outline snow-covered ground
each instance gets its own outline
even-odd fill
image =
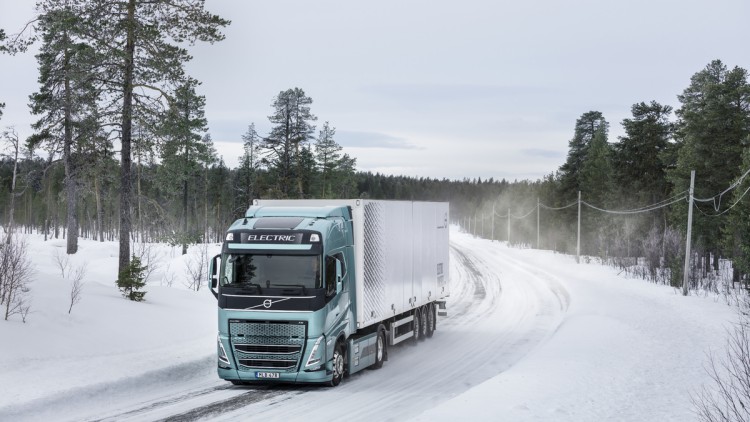
[[[305,386],[233,387],[215,376],[216,300],[206,289],[194,293],[185,287],[187,257],[165,246],[154,247],[158,261],[143,304],[126,301],[116,288],[117,244],[81,240],[80,252],[68,259],[72,270],[87,264],[81,300],[68,315],[70,281],[62,276],[58,263],[65,250],[64,240],[43,241],[39,236],[28,236],[29,250],[36,272],[31,288],[32,311],[24,324],[18,316],[0,323],[0,420],[245,420],[253,418],[272,420],[418,420],[681,421],[694,420],[689,395],[710,379],[703,368],[708,350],[723,350],[725,330],[735,319],[735,310],[716,297],[682,296],[674,289],[619,277],[615,269],[592,264],[576,264],[574,258],[545,251],[515,249],[460,233],[453,227],[451,234],[451,292],[448,317],[439,319],[436,335],[417,345],[404,344],[393,347],[383,369],[358,373],[334,389]],[[208,254],[212,256],[220,247],[212,245]]]

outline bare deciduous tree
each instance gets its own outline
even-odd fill
[[[16,185],[21,144],[17,132],[12,127],[2,132],[2,138],[8,145],[11,152],[8,156],[12,156],[13,168],[10,195],[10,203],[8,217],[8,222],[6,227],[7,235],[5,242],[6,244],[10,244],[12,240],[11,238],[13,233],[15,200],[16,192]]]
[[[73,306],[80,302],[84,284],[83,279],[86,273],[87,267],[86,263],[68,272],[71,285],[70,296],[70,304],[68,312],[70,314],[72,310]]]
[[[133,255],[138,257],[143,264],[147,267],[144,273],[144,282],[148,283],[153,273],[160,268],[159,254],[153,243],[138,242],[133,245]]]
[[[207,277],[208,265],[209,261],[208,254],[208,243],[201,243],[195,248],[187,264],[186,273],[187,279],[186,286],[192,290],[199,291],[204,281]]]
[[[31,280],[33,273],[31,262],[28,258],[27,253],[27,245],[24,240],[14,236],[10,236],[10,242],[0,246],[0,263],[0,306],[4,307],[4,319],[7,320],[11,315],[20,314],[24,323],[30,309],[28,284]]]
[[[739,308],[739,322],[728,332],[727,345],[725,352],[719,355],[710,354],[706,369],[712,380],[711,387],[704,386],[700,392],[692,396],[692,400],[696,413],[701,421],[712,422],[750,422],[750,299],[745,295],[745,299]]]
[[[66,278],[71,268],[71,264],[69,260],[69,256],[65,253],[60,250],[62,249],[55,249],[53,257],[57,266],[60,270],[63,278]]]

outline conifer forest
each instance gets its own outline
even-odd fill
[[[362,198],[400,200],[449,201],[452,222],[477,235],[518,245],[580,255],[627,268],[640,267],[644,278],[675,286],[682,285],[689,209],[692,205],[691,284],[711,289],[713,279],[728,268],[733,282],[747,283],[750,276],[750,94],[747,70],[715,59],[696,71],[672,105],[646,99],[631,106],[632,117],[611,123],[601,111],[580,109],[580,117],[571,123],[566,161],[539,180],[499,180],[489,173],[486,178],[455,180],[422,178],[358,171],[357,158],[345,153],[334,122],[315,115],[315,104],[302,87],[278,87],[278,95],[270,100],[267,134],[256,131],[257,122],[247,121],[247,131],[236,134],[239,165],[230,169],[215,152],[200,82],[185,71],[192,43],[220,43],[230,21],[206,11],[202,2],[188,0],[116,2],[117,7],[104,0],[39,0],[36,18],[26,26],[0,29],[0,54],[21,56],[37,45],[38,89],[29,93],[29,112],[35,116],[34,135],[21,140],[12,121],[3,118],[0,96],[0,214],[2,240],[9,242],[11,233],[39,232],[50,238],[66,238],[68,255],[76,253],[78,237],[120,242],[120,269],[128,267],[133,255],[131,242],[163,242],[183,246],[203,242],[220,242],[227,227],[244,213],[255,198]],[[621,125],[625,135],[612,140],[609,125]],[[691,191],[691,171],[696,177]]]

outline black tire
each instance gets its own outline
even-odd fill
[[[342,343],[338,342],[334,351],[333,360],[333,378],[329,381],[328,386],[333,387],[338,386],[343,378],[346,371],[346,355],[345,349]]]
[[[415,309],[413,317],[413,341],[415,345],[421,339],[421,332],[422,322],[421,313],[419,309]]]
[[[432,337],[436,328],[436,310],[434,304],[427,304],[426,307],[426,321],[427,328],[426,335],[427,339]]]
[[[429,310],[428,304],[420,308],[420,317],[421,315],[419,330],[419,340],[425,340],[427,336],[428,326],[428,314]]]
[[[383,366],[384,362],[387,357],[387,345],[385,335],[385,330],[379,327],[376,342],[376,349],[375,354],[376,360],[374,364],[369,368],[374,369],[379,369]]]

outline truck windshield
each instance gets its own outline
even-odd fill
[[[226,254],[225,258],[224,272],[221,278],[222,286],[231,287],[291,287],[318,288],[322,287],[320,264],[321,257],[317,255],[284,255],[262,254]]]

